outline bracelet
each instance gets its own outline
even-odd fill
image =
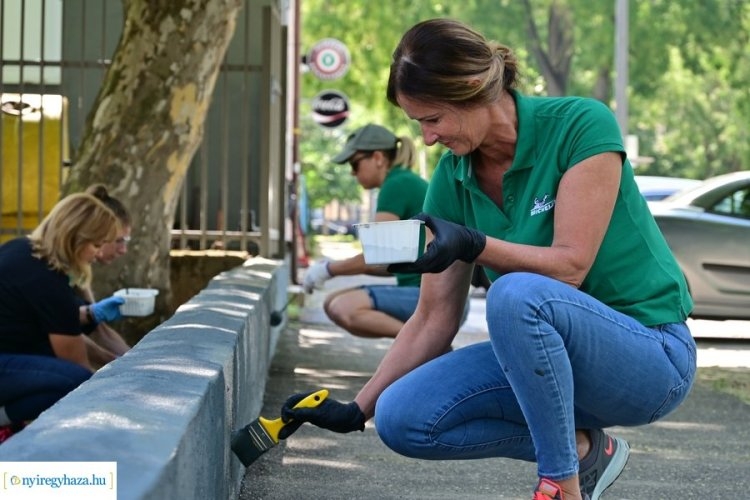
[[[86,317],[90,324],[96,324],[96,321],[91,310],[91,306],[89,305],[90,306],[86,306]]]

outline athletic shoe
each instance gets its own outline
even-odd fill
[[[6,425],[4,426],[0,426],[0,443],[4,442],[16,433],[15,426],[13,425]]]
[[[579,478],[581,492],[587,494],[591,500],[598,500],[606,489],[614,483],[624,469],[629,457],[629,445],[624,439],[613,437],[598,429],[591,429],[589,433],[591,440],[591,447],[589,452],[579,464]]]
[[[561,487],[554,482],[545,478],[541,478],[537,486],[532,500],[565,500],[565,498]],[[583,500],[590,500],[588,496],[584,493],[582,493]]]

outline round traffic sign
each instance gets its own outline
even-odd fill
[[[341,92],[334,90],[324,90],[314,97],[312,103],[312,112],[314,121],[322,126],[332,128],[339,126],[348,118],[349,110],[348,98]]]
[[[307,57],[307,61],[311,71],[320,79],[325,80],[330,80],[337,79],[343,76],[348,70],[350,62],[350,54],[347,47],[337,39],[327,38],[316,43],[311,50]]]

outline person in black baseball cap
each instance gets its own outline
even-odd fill
[[[342,150],[331,159],[338,164],[349,163],[358,182],[365,189],[379,188],[378,198],[374,222],[408,219],[421,211],[428,183],[411,170],[415,157],[415,144],[407,137],[398,137],[385,127],[375,124],[367,124],[349,135]],[[395,273],[396,285],[368,285],[336,291],[327,296],[324,305],[325,312],[334,323],[355,335],[365,337],[394,337],[414,311],[419,297],[420,274]],[[359,254],[348,259],[336,261],[326,260],[315,263],[306,272],[303,281],[303,288],[309,294],[315,289],[321,289],[326,281],[335,276],[364,274],[390,276],[384,266],[365,265],[363,254]]]

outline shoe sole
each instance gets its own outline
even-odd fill
[[[630,452],[629,444],[624,439],[613,437],[612,438],[617,444],[614,456],[602,475],[590,497],[590,500],[598,500],[607,488],[613,484],[621,474],[625,467],[629,458]]]

